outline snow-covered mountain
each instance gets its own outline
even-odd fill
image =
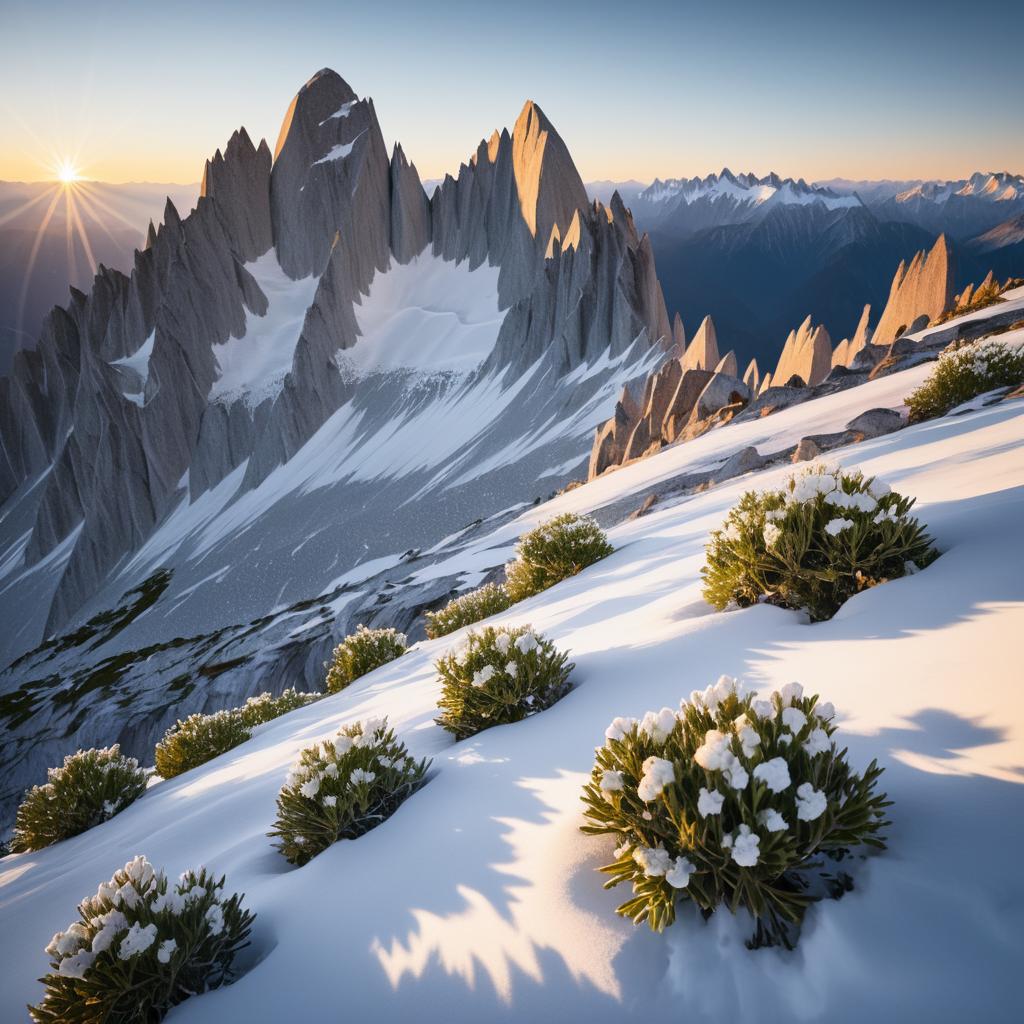
[[[103,739],[140,743],[182,711],[220,705],[241,691],[318,681],[324,648],[350,618],[371,619],[385,593],[352,593],[352,579],[372,578],[410,547],[428,550],[468,525],[548,494],[586,466],[593,427],[610,413],[620,388],[662,358],[669,327],[651,251],[619,200],[591,204],[566,147],[537,104],[527,103],[511,131],[496,132],[428,198],[399,145],[387,156],[372,99],[361,98],[335,73],[324,69],[301,88],[286,115],[274,153],[240,131],[208,162],[197,208],[183,219],[170,203],[130,276],[101,270],[90,293],[49,315],[36,352],[20,354],[12,377],[0,379],[0,648],[3,662],[26,655],[2,677],[5,764],[22,760],[24,779],[5,778],[7,799],[68,749]],[[71,628],[157,593],[158,609],[77,643]],[[290,607],[310,601],[328,606],[344,592],[345,598],[314,632],[295,637]],[[194,684],[196,668],[211,659],[221,667]],[[114,692],[126,697],[127,712],[112,707]]]

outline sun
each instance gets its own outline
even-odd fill
[[[79,170],[68,160],[64,160],[58,166],[56,172],[57,178],[59,182],[66,186],[77,182],[80,178]]]

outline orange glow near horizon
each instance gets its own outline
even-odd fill
[[[64,158],[58,165],[56,169],[56,175],[57,179],[62,185],[67,186],[73,184],[81,179],[81,175],[77,167],[73,164],[71,160]]]

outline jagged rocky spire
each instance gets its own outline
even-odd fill
[[[828,333],[823,325],[814,326],[809,315],[795,331],[790,331],[771,379],[778,384],[785,384],[794,376],[799,377],[807,386],[814,386],[826,378],[832,366],[832,344]]]
[[[938,317],[950,307],[953,298],[955,273],[953,253],[946,236],[941,234],[929,252],[918,251],[909,264],[901,262],[892,282],[889,298],[874,332],[872,343],[876,345],[889,345],[899,334],[922,321],[926,323]]]

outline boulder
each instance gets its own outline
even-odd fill
[[[846,429],[861,434],[866,438],[872,438],[898,430],[904,425],[903,417],[895,409],[875,408],[863,412],[846,424]]]
[[[806,437],[801,439],[793,453],[791,461],[797,463],[811,461],[818,457],[822,454],[822,450],[816,442],[809,437]]]
[[[748,446],[732,454],[721,467],[713,473],[713,478],[716,483],[728,480],[760,468],[764,465],[766,459],[758,454],[756,447]]]
[[[749,402],[752,396],[749,387],[738,378],[732,375],[715,372],[701,392],[691,414],[691,420],[705,419],[726,406],[735,404]]]

